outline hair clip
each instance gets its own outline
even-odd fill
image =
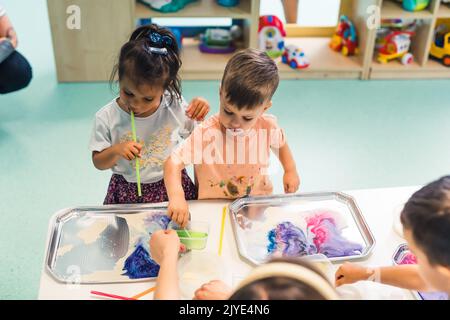
[[[148,47],[144,46],[144,49],[150,54],[154,53],[155,54],[162,55],[166,55],[168,54],[168,50],[166,48],[162,48]]]
[[[157,32],[152,32],[151,34],[150,32],[149,38],[153,44],[155,44],[165,46],[172,46],[172,39],[168,36],[164,36]]]

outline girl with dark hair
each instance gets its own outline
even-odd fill
[[[100,170],[112,169],[113,173],[108,189],[104,204],[114,204],[146,202],[162,202],[168,200],[163,180],[163,163],[180,140],[190,135],[197,121],[202,121],[209,111],[209,104],[204,98],[196,98],[188,105],[182,96],[179,74],[181,63],[177,43],[173,34],[167,29],[152,24],[140,27],[133,32],[130,39],[121,49],[118,63],[114,68],[111,77],[111,85],[115,80],[117,75],[120,89],[120,95],[96,113],[90,144],[94,166]],[[187,174],[185,170],[181,173],[186,199],[197,199],[197,190]],[[142,185],[142,197],[137,194],[136,158],[138,158]],[[136,143],[132,138],[131,113],[135,115]]]

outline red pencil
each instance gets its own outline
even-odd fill
[[[112,294],[105,293],[97,291],[91,291],[90,293],[94,295],[105,297],[112,298],[112,299],[125,300],[137,300],[137,299],[126,297],[121,296]]]

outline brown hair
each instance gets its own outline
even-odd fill
[[[279,78],[278,69],[274,61],[264,52],[253,49],[246,49],[235,54],[229,61],[225,69],[221,84],[221,89],[227,102],[240,109],[251,109],[255,107],[260,106],[265,102],[271,99],[279,84]]]
[[[150,24],[136,29],[132,34],[128,42],[122,46],[118,62],[113,69],[110,79],[110,84],[113,84],[117,74],[119,81],[125,76],[137,85],[145,84],[162,86],[166,90],[170,92],[171,98],[181,98],[181,85],[178,73],[181,66],[181,61],[179,57],[179,49],[175,37],[171,31],[154,24]],[[168,51],[163,54],[157,53],[150,51],[155,48]],[[154,34],[159,41],[155,41]]]
[[[446,176],[425,186],[418,191],[414,193],[405,205],[401,215],[401,220],[403,227],[411,231],[414,240],[417,245],[424,253],[431,264],[450,267],[450,252],[449,248],[450,240],[450,176]]]
[[[235,292],[229,299],[232,300],[325,300],[325,297],[314,288],[296,279],[285,277],[276,276],[255,281],[243,287]],[[326,280],[328,281],[322,272],[321,272],[309,262],[303,259],[293,258],[277,258],[272,260],[268,263],[285,262],[296,264],[307,268],[315,272]]]

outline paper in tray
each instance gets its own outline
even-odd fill
[[[248,197],[237,200],[231,204],[229,208],[236,240],[241,256],[253,263],[258,265],[275,256],[309,256],[317,254],[323,254],[331,261],[342,261],[367,258],[376,243],[371,232],[353,198],[342,193],[330,192],[322,193],[315,193],[261,197]]]
[[[166,214],[166,208],[146,205],[129,205],[125,206],[109,206],[85,208],[72,208],[63,211],[55,218],[47,251],[46,268],[57,281],[69,283],[103,283],[130,282],[156,278],[160,267],[151,259],[149,252],[149,243],[150,235],[157,230],[166,229],[170,221]]]

